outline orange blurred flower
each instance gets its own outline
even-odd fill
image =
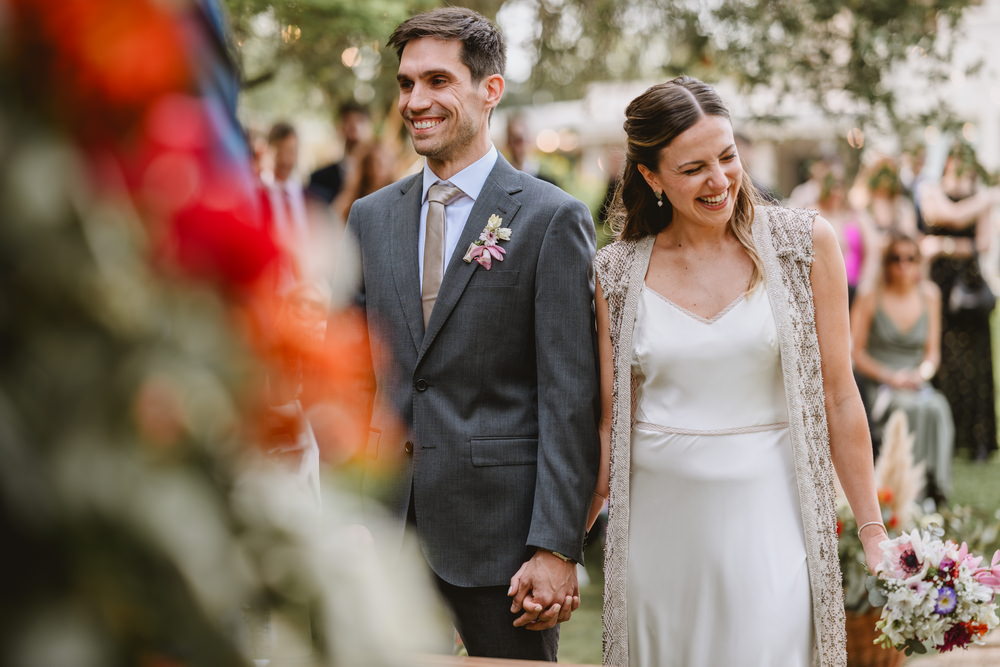
[[[320,438],[324,457],[329,460],[342,460],[354,456],[366,440],[374,393],[372,363],[373,355],[364,318],[360,312],[349,309],[331,313],[323,299],[308,286],[301,287],[282,297],[263,289],[254,292],[248,305],[246,323],[251,346],[268,371],[269,396],[261,399],[271,405],[281,405],[293,400],[299,400],[307,412],[314,408],[322,413],[322,430],[333,437]],[[298,428],[295,423],[276,424],[273,417],[265,417],[256,430],[262,437],[264,446],[271,446],[287,440],[291,429]]]

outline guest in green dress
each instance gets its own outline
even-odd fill
[[[891,233],[882,254],[880,279],[874,288],[862,293],[853,303],[852,316],[853,360],[857,371],[868,380],[866,390],[875,428],[883,426],[889,415],[899,408],[905,412],[914,441],[914,459],[927,465],[927,494],[940,501],[950,492],[950,473],[955,431],[950,407],[945,397],[929,384],[940,362],[941,320],[941,296],[938,287],[922,275],[918,243],[913,238],[899,233]]]

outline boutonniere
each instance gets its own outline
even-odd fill
[[[476,242],[471,243],[463,259],[467,264],[475,260],[487,270],[491,268],[492,260],[503,261],[506,251],[503,247],[498,245],[499,241],[508,241],[511,237],[511,228],[501,227],[503,219],[494,213],[489,219],[486,226]]]

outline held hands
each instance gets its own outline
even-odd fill
[[[545,630],[570,619],[572,612],[580,607],[579,588],[576,573],[576,564],[571,561],[564,561],[547,550],[539,549],[512,577],[508,595],[513,597],[511,613],[524,612],[513,621],[514,627],[524,627],[530,630]]]

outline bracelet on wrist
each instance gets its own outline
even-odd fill
[[[887,529],[882,521],[870,521],[864,523],[859,526],[857,530],[857,534],[859,539],[861,538],[861,534],[864,529],[870,526],[877,526],[881,527],[882,531],[888,536]]]

